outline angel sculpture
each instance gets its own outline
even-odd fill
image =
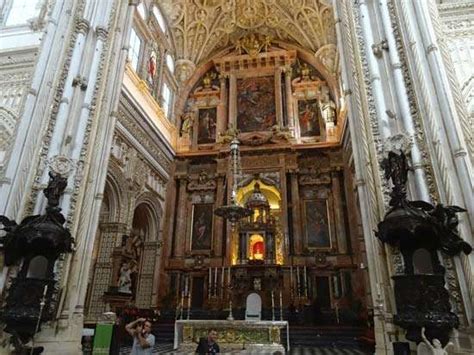
[[[417,354],[422,355],[448,355],[448,351],[446,349],[449,347],[455,345],[451,342],[450,342],[443,348],[441,343],[438,339],[434,338],[431,343],[427,338],[425,334],[425,327],[423,327],[421,331],[421,336],[423,340],[424,341],[420,343],[417,348]]]

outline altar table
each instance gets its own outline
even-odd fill
[[[215,328],[218,332],[218,343],[220,347],[221,353],[242,353],[263,350],[270,353],[279,352],[285,353],[285,348],[282,343],[281,338],[281,332],[286,330],[287,340],[286,338],[287,347],[286,351],[290,351],[289,340],[289,326],[287,321],[253,321],[235,320],[231,321],[227,320],[178,320],[175,322],[174,343],[174,349],[183,352],[194,352],[200,338],[207,337],[209,329]]]

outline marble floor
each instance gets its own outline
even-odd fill
[[[330,347],[295,347],[287,354],[296,355],[359,355],[363,355],[370,354],[369,352],[365,352],[359,349],[355,348],[346,347],[342,348]],[[181,353],[173,352],[173,348],[172,344],[159,344],[154,347],[153,354],[162,354],[177,355]],[[130,354],[131,348],[129,347],[125,347],[120,350],[120,355],[126,355]],[[256,352],[249,352],[241,351],[240,354],[268,354],[262,351]]]

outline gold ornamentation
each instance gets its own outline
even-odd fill
[[[245,37],[237,40],[234,44],[238,54],[242,54],[242,49],[248,54],[253,57],[256,57],[259,53],[263,51],[267,52],[271,43],[271,37],[267,35],[255,34],[253,33]]]
[[[316,53],[320,47],[330,44],[336,45],[336,39],[333,10],[328,1],[320,0],[233,0],[199,0],[195,1],[179,0],[162,0],[161,7],[168,22],[176,45],[177,57],[181,59],[187,59],[198,65],[217,51],[230,45],[242,30],[254,30],[272,36],[275,40],[294,43],[301,47]]]

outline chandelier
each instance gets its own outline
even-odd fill
[[[222,206],[216,209],[214,212],[216,215],[222,217],[230,222],[234,226],[236,222],[245,217],[247,217],[253,214],[253,210],[239,205],[237,202],[236,197],[239,177],[242,175],[241,170],[240,153],[239,146],[240,142],[235,136],[230,145],[230,152],[229,169],[232,174],[232,183],[231,200],[229,205]]]

